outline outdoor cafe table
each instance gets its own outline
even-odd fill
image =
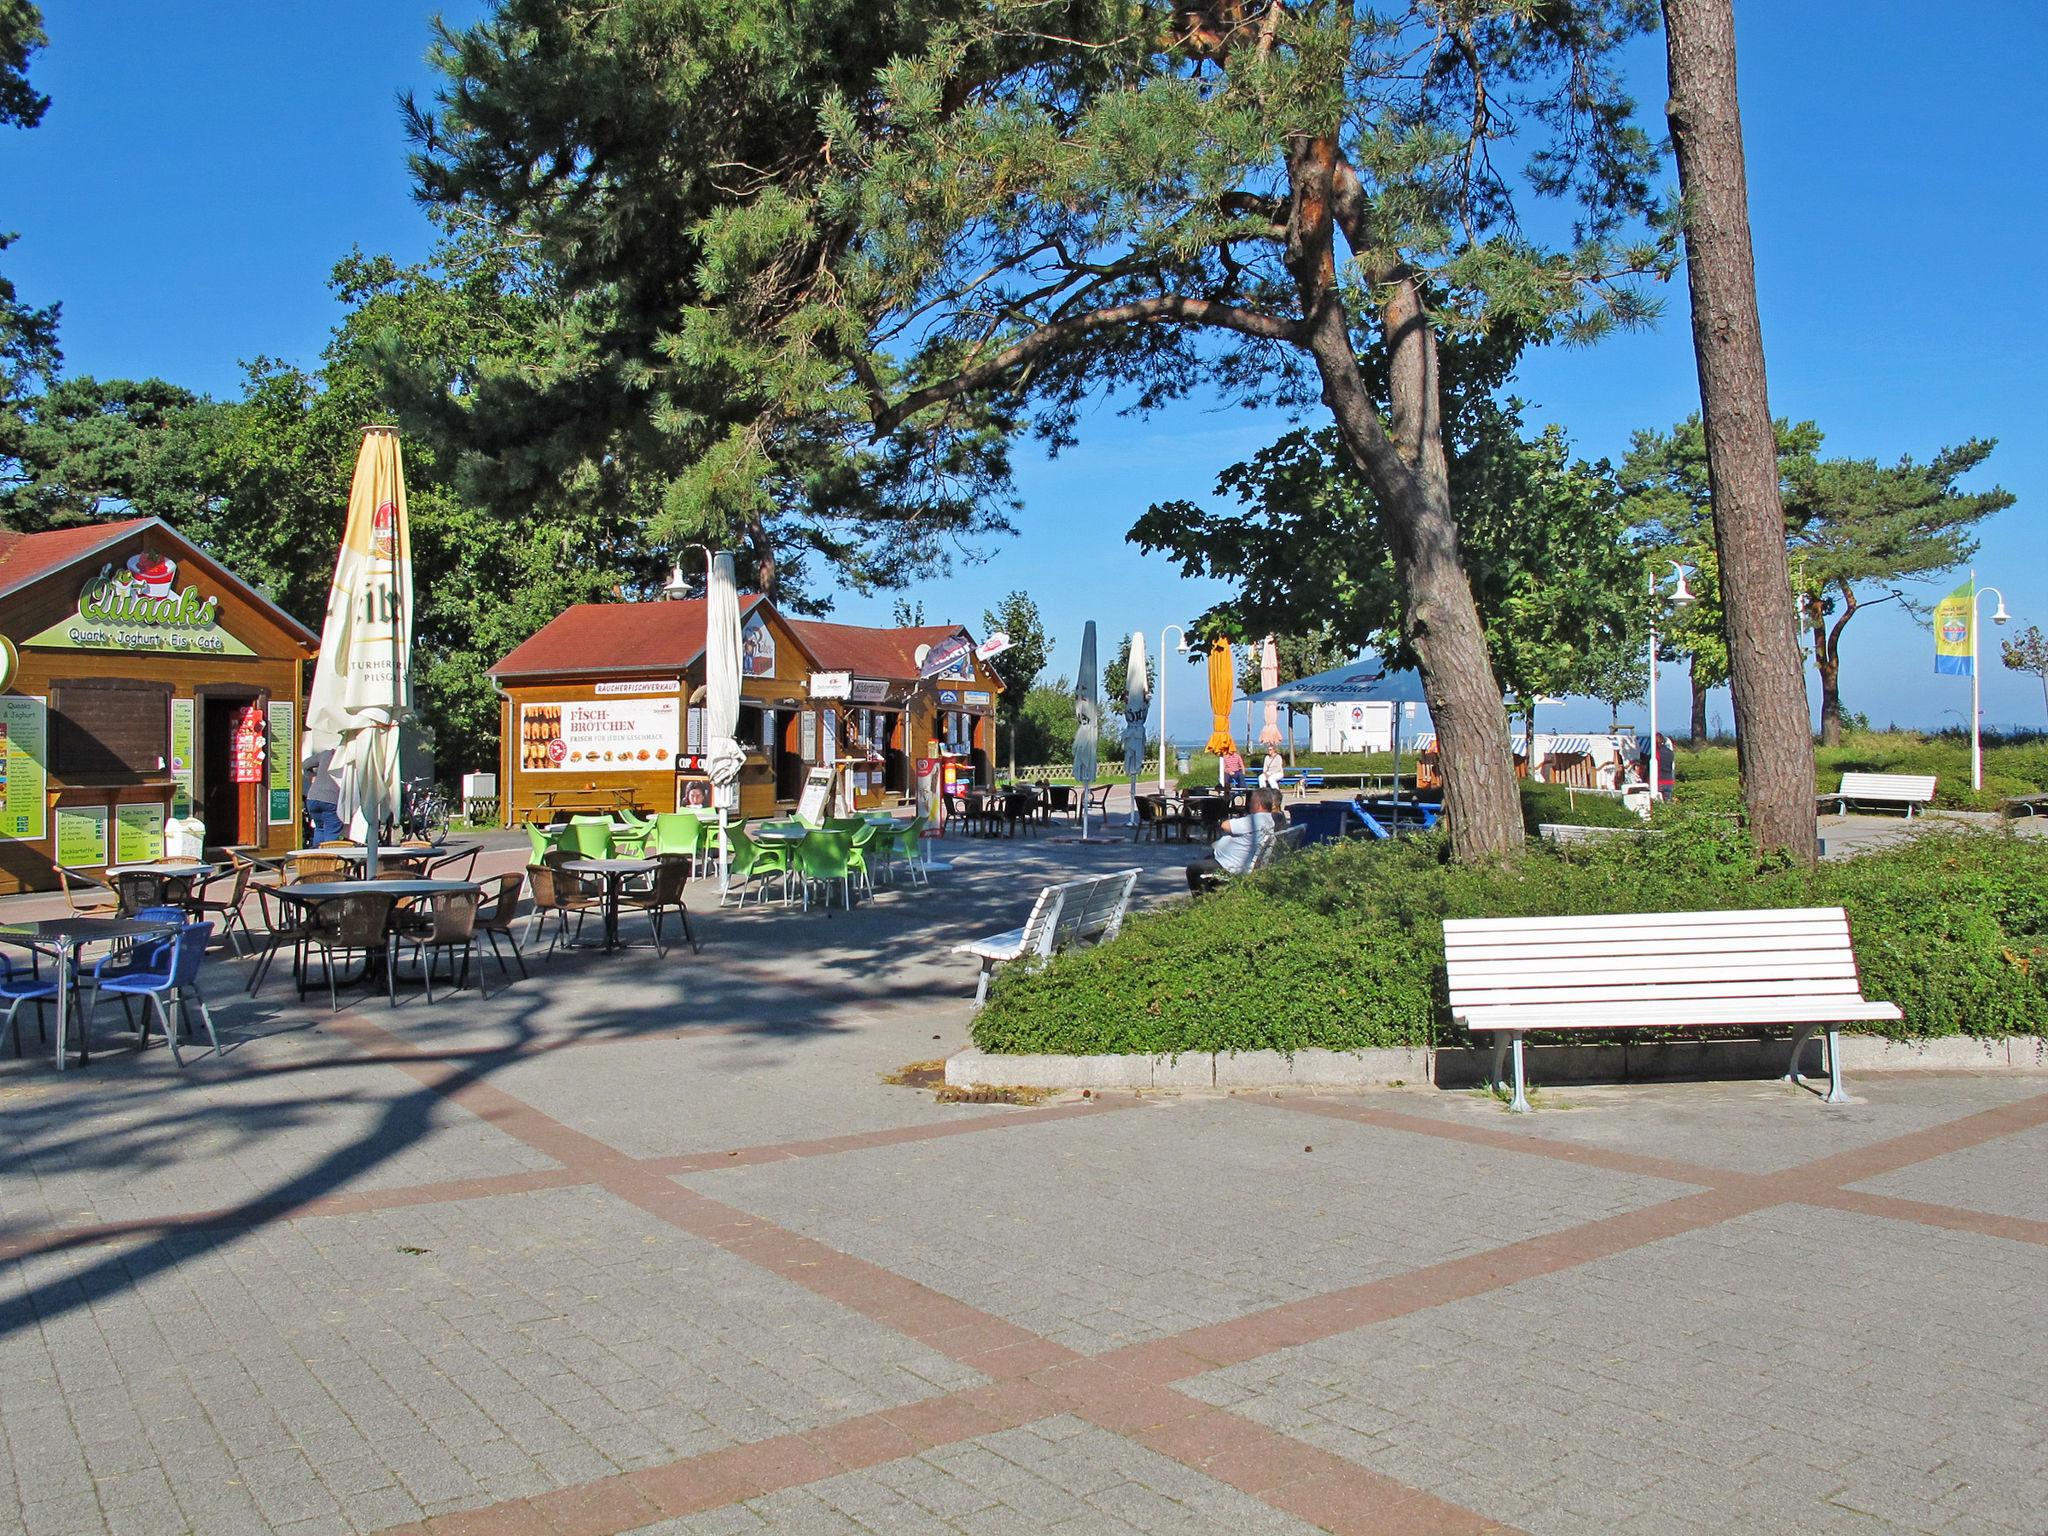
[[[273,893],[278,898],[310,904],[351,896],[370,895],[391,897],[395,907],[397,900],[465,892],[481,892],[482,887],[472,881],[426,878],[359,880],[307,881],[277,887]],[[366,965],[365,977],[372,973]]]
[[[800,843],[809,835],[810,828],[800,823],[788,822],[768,822],[751,829],[749,835],[755,843],[788,849]],[[785,907],[790,903],[790,868],[785,868],[783,875],[783,894]]]
[[[176,932],[179,925],[163,921],[122,918],[67,917],[0,924],[0,941],[35,948],[47,948],[55,960],[57,972],[55,1054],[57,1070],[64,1070],[70,994],[76,954],[83,946],[95,942],[158,936]],[[89,1061],[89,1038],[82,1026],[80,1047],[81,1065]]]
[[[620,948],[618,934],[620,896],[624,880],[632,875],[650,873],[660,868],[660,860],[652,858],[593,858],[562,861],[558,867],[568,873],[601,877],[605,882],[605,904],[604,909],[605,951],[610,952]],[[405,882],[389,881],[378,884],[395,885]]]
[[[380,867],[387,862],[401,862],[423,858],[439,859],[462,854],[479,845],[467,842],[455,843],[450,842],[430,845],[379,844],[378,859]],[[367,865],[368,848],[360,844],[320,846],[291,850],[278,855],[278,859],[289,862],[312,857],[335,857],[357,865]]]

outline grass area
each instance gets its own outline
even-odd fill
[[[1678,814],[1661,837],[1558,849],[1537,845],[1512,866],[1449,864],[1439,838],[1325,844],[1195,903],[1132,917],[1115,944],[1060,956],[1047,965],[1005,967],[972,1031],[976,1045],[992,1053],[1167,1053],[1423,1045],[1451,1032],[1442,999],[1442,922],[1457,917],[1844,905],[1850,913],[1866,996],[1898,1003],[1905,1021],[1870,1031],[1898,1038],[2048,1034],[2048,861],[2041,844],[2002,832],[1945,831],[1809,872],[1754,853],[1740,829],[1719,816]]]
[[[1906,731],[1847,732],[1841,746],[1817,748],[1817,794],[1835,790],[1843,772],[1856,771],[1937,775],[1936,806],[1955,809],[1996,810],[2006,798],[2048,792],[2048,736],[1987,740],[1983,756],[1983,791],[1971,791],[1969,743],[1961,734],[1932,736]],[[1717,809],[1736,809],[1740,802],[1737,752],[1731,746],[1679,750],[1675,763],[1677,778],[1675,797],[1680,803]]]

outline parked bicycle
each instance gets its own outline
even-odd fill
[[[415,779],[405,785],[401,823],[402,836],[438,840],[446,837],[451,811],[447,796],[429,780]]]

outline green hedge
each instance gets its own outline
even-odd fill
[[[1659,838],[1531,850],[1513,866],[1453,866],[1435,838],[1323,845],[1195,903],[1133,917],[1115,944],[1060,956],[1049,965],[1006,967],[973,1029],[979,1048],[1003,1053],[1160,1053],[1422,1045],[1450,1030],[1441,1000],[1444,918],[1831,905],[1849,910],[1867,996],[1899,1003],[1905,1021],[1868,1030],[1896,1038],[2048,1034],[2048,845],[2006,833],[1938,832],[1808,873],[1754,855],[1740,831],[1716,817],[1674,821]]]

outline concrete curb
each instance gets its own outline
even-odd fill
[[[1003,1055],[967,1048],[947,1059],[946,1082],[955,1087],[1033,1087],[1063,1089],[1265,1089],[1479,1083],[1490,1065],[1491,1051],[1466,1047],[1336,1051],[1187,1053],[1182,1055]],[[1786,1040],[1687,1040],[1621,1044],[1532,1043],[1528,1049],[1531,1078],[1549,1082],[1641,1081],[1693,1076],[1736,1077],[1783,1072]],[[1841,1039],[1844,1074],[1925,1071],[2015,1071],[2048,1073],[2048,1040],[2037,1036],[1984,1039],[1957,1037],[1903,1042],[1851,1034]],[[1820,1072],[1820,1041],[1807,1047],[1806,1070]]]

